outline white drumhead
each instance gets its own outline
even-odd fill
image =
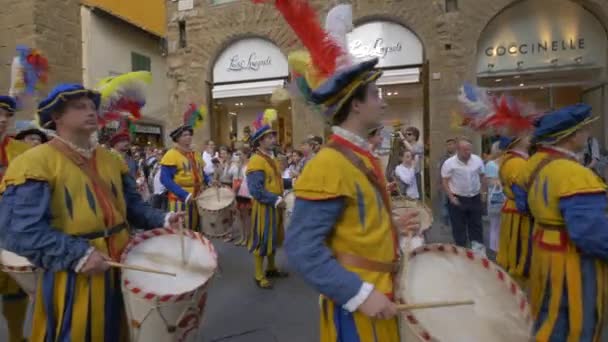
[[[285,194],[284,198],[286,205],[286,210],[290,212],[294,210],[293,209],[295,205],[295,200],[296,198],[295,193],[290,191]]]
[[[419,248],[411,254],[407,267],[407,280],[401,279],[399,295],[408,303],[418,303],[446,301],[475,300],[473,305],[414,310],[410,311],[417,322],[417,327],[422,328],[438,341],[488,341],[497,342],[528,341],[531,333],[531,322],[529,318],[529,311],[524,294],[514,282],[498,267],[486,259],[478,258],[465,249],[447,245],[430,245]],[[502,272],[501,278],[497,275]]]
[[[11,267],[33,267],[29,260],[25,258],[7,250],[0,250],[0,264]]]
[[[420,221],[420,228],[422,232],[432,227],[433,220],[432,213],[428,207],[418,202],[408,202],[407,205],[409,206],[397,207],[392,210],[393,214],[393,218],[396,220],[401,216],[411,210],[417,210],[419,214],[418,218]]]
[[[216,211],[224,209],[230,206],[234,202],[235,198],[235,194],[231,189],[224,187],[212,187],[207,189],[201,193],[197,199],[197,203],[200,209],[212,211]]]
[[[167,272],[176,273],[177,277],[152,273],[123,269],[122,278],[129,281],[131,286],[139,288],[142,292],[153,293],[160,296],[179,294],[193,291],[205,284],[213,275],[217,267],[217,257],[210,247],[210,242],[203,243],[202,241],[192,237],[184,236],[185,253],[187,264],[183,264],[181,258],[180,236],[175,234],[167,234],[150,237],[138,243],[130,248],[122,260],[124,264],[141,266]]]

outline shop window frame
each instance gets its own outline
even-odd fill
[[[151,72],[151,59],[149,56],[139,53],[132,51],[131,54],[131,67],[132,71],[147,71]]]

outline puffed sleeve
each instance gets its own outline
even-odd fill
[[[176,166],[171,166],[161,165],[160,175],[160,179],[162,184],[166,188],[172,193],[176,195],[181,201],[185,201],[189,194],[188,192],[175,183],[174,178],[177,171]]]
[[[133,225],[139,228],[146,229],[152,229],[164,226],[166,213],[160,210],[153,208],[146,202],[142,198],[137,190],[135,181],[130,175],[122,175],[125,202],[127,206],[127,220]]]
[[[363,283],[359,276],[347,270],[339,264],[326,244],[327,237],[332,233],[333,228],[343,212],[345,205],[344,197],[317,201],[297,198],[286,237],[285,248],[290,263],[311,286],[340,305],[346,304],[349,300],[357,295]]]
[[[248,171],[246,179],[248,188],[251,195],[255,200],[263,204],[270,205],[274,205],[278,200],[279,196],[270,192],[265,189],[265,173],[262,171],[256,171],[250,172]]]
[[[515,203],[518,211],[521,213],[527,214],[529,212],[528,201],[528,194],[527,192],[524,188],[517,184],[513,183],[511,186],[511,189],[514,195],[515,199]]]
[[[51,193],[48,183],[34,180],[28,180],[19,185],[8,185],[0,201],[0,239],[2,243],[2,247],[26,258],[35,265],[51,271],[59,271],[73,269],[89,248],[89,244],[86,240],[68,235],[51,226],[51,216],[50,209]]]
[[[600,258],[608,262],[608,219],[606,216],[607,200],[605,192],[595,194],[582,194],[566,197],[560,199],[560,208],[564,217],[570,238],[579,249],[585,254]]]

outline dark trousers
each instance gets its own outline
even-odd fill
[[[483,245],[482,208],[483,208],[480,195],[472,197],[468,197],[456,196],[459,202],[459,205],[455,205],[450,202],[448,206],[449,213],[453,236],[456,245],[466,247],[467,245],[467,237],[470,242],[475,241]]]
[[[162,210],[167,210],[168,204],[166,192],[162,194],[155,194],[151,196],[150,203],[153,208],[154,208]]]

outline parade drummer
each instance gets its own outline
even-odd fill
[[[278,161],[273,152],[277,144],[277,136],[276,131],[272,129],[272,119],[259,125],[250,140],[256,152],[251,157],[247,166],[246,180],[249,192],[252,198],[252,211],[251,215],[252,221],[252,232],[248,239],[248,249],[254,255],[255,281],[259,288],[272,289],[272,284],[269,278],[283,278],[289,275],[277,269],[275,261],[276,250],[281,246],[284,236],[283,218],[282,211],[285,207],[285,203],[282,197],[284,189],[283,180]],[[264,270],[264,259],[266,259],[266,267]]]
[[[528,210],[534,218],[533,241],[530,275],[530,300],[534,321],[535,341],[577,341],[584,342],[599,341],[601,329],[605,319],[608,248],[608,230],[606,186],[597,175],[577,161],[577,153],[585,147],[589,133],[589,123],[593,122],[590,105],[578,104],[559,109],[542,117],[536,124],[532,142],[538,145],[537,151],[526,164],[513,188],[519,210],[523,212]]]
[[[23,142],[31,146],[36,146],[48,142],[48,138],[46,134],[42,130],[35,127],[28,127],[21,130],[15,135],[15,139]]]
[[[120,273],[109,267],[108,260],[117,261],[129,238],[127,222],[145,229],[165,226],[177,228],[177,224],[182,215],[161,212],[144,203],[136,191],[133,178],[127,175],[128,170],[111,152],[97,145],[90,136],[97,131],[99,94],[76,84],[63,84],[56,87],[37,107],[40,127],[57,131],[52,141],[29,150],[11,163],[0,185],[0,237],[6,249],[24,257],[43,270],[39,278],[35,302],[31,341],[36,342],[60,340],[81,341],[92,340],[120,341],[126,330],[120,285]]]
[[[505,151],[499,160],[499,177],[506,199],[505,203],[501,211],[499,245],[496,262],[508,272],[523,286],[528,276],[529,267],[532,220],[528,213],[522,213],[517,208],[512,188],[517,179],[519,174],[525,167],[528,157],[529,137],[515,137],[501,136],[498,143],[500,151]]]
[[[204,185],[204,176],[203,172],[205,165],[200,154],[192,149],[192,139],[194,130],[192,126],[186,124],[177,128],[170,133],[171,138],[175,144],[163,157],[161,161],[161,183],[168,189],[168,202],[169,210],[174,212],[183,211],[187,213],[186,227],[199,232],[201,222],[195,200],[202,190]]]
[[[6,273],[0,271],[0,293],[2,296],[2,312],[8,327],[9,342],[21,342],[24,340],[23,329],[27,311],[28,301],[27,295],[20,287],[15,280]],[[11,164],[15,157],[24,152],[30,147],[26,144],[11,137],[6,134],[9,124],[17,109],[15,99],[8,96],[0,96],[0,180],[2,179],[7,167]]]

